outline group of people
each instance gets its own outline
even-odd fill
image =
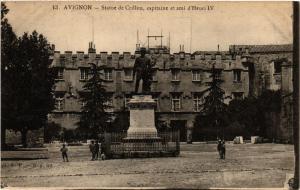
[[[220,139],[218,141],[217,149],[219,153],[220,159],[225,159],[226,148],[225,147],[225,141]]]
[[[91,143],[89,146],[90,151],[92,154],[92,156],[91,161],[98,160],[98,158],[102,159],[103,161],[105,158],[105,147],[104,142],[100,143],[100,145],[98,141],[91,141]],[[225,159],[226,148],[225,147],[225,141],[220,139],[218,141],[217,149],[219,153],[220,159]],[[64,143],[62,147],[60,150],[62,154],[63,161],[69,162],[67,153],[68,151],[68,149]]]
[[[103,142],[99,144],[99,141],[91,141],[91,145],[90,143],[89,147],[91,154],[92,152],[92,156],[91,160],[93,161],[98,159],[99,158],[103,160],[105,160],[106,156],[105,155],[105,147],[104,142]],[[69,162],[68,155],[68,147],[67,149],[65,142],[60,150],[60,151],[62,154],[63,161]]]
[[[91,144],[89,146],[90,151],[92,154],[92,156],[91,161],[98,160],[96,159],[101,158],[103,161],[105,158],[105,152],[104,154],[105,150],[104,152],[105,147],[104,146],[104,142],[101,142],[100,145],[98,141],[95,141],[97,142],[91,141]],[[100,156],[99,154],[100,151]]]

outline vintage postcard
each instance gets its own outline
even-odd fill
[[[210,1],[196,2],[161,2],[93,1],[89,2],[73,1],[53,1],[41,2],[3,1],[1,5],[1,187],[7,189],[37,188],[68,189],[167,189],[270,188],[297,188],[299,176],[296,171],[298,138],[294,133],[298,131],[296,110],[298,99],[294,91],[297,79],[294,71],[299,61],[295,53],[295,13],[299,15],[297,2],[214,2]]]

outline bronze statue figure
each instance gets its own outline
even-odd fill
[[[145,56],[146,52],[146,50],[145,48],[141,48],[140,53],[141,51],[141,56],[137,58],[136,58],[133,70],[133,78],[134,78],[136,74],[135,91],[135,93],[138,93],[139,83],[142,78],[143,83],[142,84],[142,93],[148,93],[151,91],[152,73],[152,67],[156,64],[155,60],[152,64],[151,61],[148,57]]]

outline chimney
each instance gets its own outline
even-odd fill
[[[89,53],[96,53],[95,44],[94,46],[93,42],[89,42],[88,54]]]

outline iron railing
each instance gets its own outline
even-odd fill
[[[127,133],[105,133],[101,135],[104,139],[105,149],[105,153],[110,157],[132,157],[132,155],[140,154],[142,153],[150,157],[157,156],[178,156],[180,152],[180,136],[179,131],[171,131],[169,132],[159,132],[156,137],[151,136],[150,138],[148,133],[141,133],[137,134],[136,139],[131,133],[130,137],[127,137]]]

